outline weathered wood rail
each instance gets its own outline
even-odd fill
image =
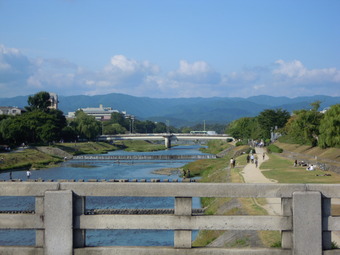
[[[331,216],[331,198],[340,198],[340,185],[304,184],[238,184],[204,183],[130,183],[108,182],[1,182],[0,187],[0,196],[34,196],[36,201],[34,214],[0,214],[0,229],[36,229],[36,245],[32,247],[20,247],[0,246],[0,254],[45,254],[52,255],[56,254],[75,255],[113,254],[124,255],[128,254],[149,255],[195,255],[205,254],[220,255],[224,254],[299,255],[305,254],[312,255],[326,255],[339,254],[339,250],[331,250],[331,231],[340,231],[340,217]],[[282,248],[231,249],[225,248],[191,248],[191,230],[210,230],[277,230],[282,232]],[[276,216],[245,216],[233,215],[229,216],[213,215],[196,215],[192,213],[192,197],[250,197],[281,198],[282,210],[282,215]],[[174,214],[137,215],[133,214],[123,215],[113,215],[103,214],[87,215],[85,203],[86,196],[122,196],[145,197],[175,197]],[[86,247],[85,233],[87,229],[143,229],[174,230],[174,247]]]
[[[73,160],[190,160],[207,159],[211,159],[216,158],[216,155],[203,154],[201,155],[101,155],[103,156],[85,155],[75,156],[74,155]]]

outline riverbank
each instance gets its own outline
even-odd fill
[[[174,175],[178,175],[180,176],[183,172],[183,168],[161,168],[163,169],[154,170],[152,173],[160,175],[165,175],[169,176]]]
[[[307,183],[339,183],[339,179],[337,174],[330,171],[326,172],[332,177],[320,177],[325,171],[319,170],[313,172],[307,171],[303,167],[297,168],[293,167],[294,158],[285,159],[284,154],[270,154],[266,153],[265,171],[262,171],[253,164],[246,163],[246,154],[241,154],[235,150],[239,147],[235,147],[222,159],[197,162],[190,163],[187,167],[193,172],[199,173],[203,178],[199,181],[210,182],[235,182],[239,183],[246,182],[275,182],[279,181],[288,183],[292,182]],[[276,231],[254,231],[250,233],[237,231],[201,231],[194,243],[195,246],[226,247],[280,247],[280,233]],[[265,215],[280,212],[281,206],[279,202],[274,200],[241,198],[237,199],[223,198],[202,198],[202,204],[207,214],[222,215],[240,215],[244,214],[255,215]],[[332,148],[328,150],[321,150],[316,156],[320,161],[323,160],[322,155],[333,155],[335,150]],[[228,162],[232,156],[236,159],[236,167],[231,169]],[[259,156],[260,164],[265,161],[262,158],[262,149],[256,148]],[[332,206],[332,214],[338,215],[337,205]],[[284,180],[279,178],[285,178]]]
[[[92,142],[70,143],[57,143],[50,146],[40,146],[20,147],[10,152],[0,153],[0,171],[7,171],[27,169],[36,170],[43,168],[49,168],[57,166],[58,164],[66,159],[71,159],[74,155],[91,154],[103,154],[108,152],[117,150],[138,151],[155,151],[165,149],[164,145],[154,144],[144,141],[118,141],[118,142],[111,144],[103,142]]]

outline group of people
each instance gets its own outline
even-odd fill
[[[294,162],[294,167],[301,166],[306,167],[306,170],[309,171],[313,171],[315,170],[315,166],[312,164],[307,164],[306,162],[302,161],[298,162],[296,159]]]
[[[186,178],[191,178],[191,174],[189,169],[185,170],[184,168],[183,170],[183,177]]]
[[[26,174],[27,179],[30,179],[31,173],[31,172],[32,171],[28,170],[27,169]],[[12,171],[10,171],[9,174],[9,179],[12,180],[13,178]]]
[[[247,163],[253,163],[251,164],[255,163],[256,167],[258,167],[258,157],[256,153],[255,155],[253,154],[249,155],[248,153],[247,158]],[[263,153],[263,159],[265,159],[265,153]]]
[[[248,154],[246,159],[247,161],[247,163],[251,163],[256,165],[257,168],[259,162],[257,154],[251,153],[252,154]],[[233,158],[231,158],[230,161],[230,168],[235,168],[236,162],[237,161]],[[263,158],[264,161],[266,155],[264,151],[262,156]]]

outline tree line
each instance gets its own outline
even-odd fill
[[[93,140],[103,133],[105,135],[131,133],[174,133],[189,132],[192,130],[200,130],[201,126],[177,128],[163,122],[155,122],[148,120],[144,121],[132,118],[121,113],[112,113],[110,120],[104,121],[97,121],[94,116],[88,115],[81,110],[76,111],[74,119],[67,120],[62,111],[55,109],[51,109],[50,93],[42,91],[32,96],[29,96],[25,110],[22,114],[13,116],[9,115],[0,115],[0,145],[8,145],[15,146],[23,143],[28,144],[46,144],[59,141],[72,142],[79,140]],[[210,128],[218,128],[222,131],[225,126],[207,125]]]
[[[250,139],[260,140],[261,139],[268,141],[271,137],[271,132],[276,132],[281,134],[282,136],[279,140],[286,142],[314,146],[318,146],[322,148],[333,147],[340,147],[340,104],[333,105],[324,113],[319,111],[321,101],[312,102],[309,109],[303,109],[295,111],[291,114],[285,110],[279,109],[268,109],[261,112],[258,116],[252,117],[246,117],[238,119],[230,123],[226,128],[226,132],[237,139],[245,140]]]
[[[311,104],[311,109],[304,109],[295,111],[291,114],[285,110],[279,109],[267,109],[261,112],[258,116],[241,118],[231,122],[225,129],[225,125],[217,124],[208,124],[206,126],[201,123],[191,127],[176,128],[162,122],[155,122],[148,120],[143,121],[129,117],[121,113],[113,113],[110,120],[106,121],[100,121],[80,110],[77,111],[74,119],[67,120],[62,111],[50,108],[51,103],[49,93],[42,91],[28,98],[28,106],[25,107],[26,111],[23,114],[14,116],[4,115],[0,115],[0,144],[17,145],[24,143],[27,144],[37,144],[41,143],[46,144],[59,141],[72,142],[80,139],[93,140],[102,134],[107,135],[113,134],[136,133],[188,133],[193,130],[213,130],[219,133],[225,132],[237,139],[245,140],[250,139],[260,139],[267,140],[271,138],[271,132],[275,131],[282,134],[284,140],[288,142],[324,147],[340,147],[340,104],[333,105],[324,113],[319,112],[320,102],[318,101]]]

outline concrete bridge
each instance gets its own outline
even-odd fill
[[[216,140],[234,140],[234,138],[228,135],[223,135],[225,134],[220,135],[198,134],[170,133],[162,133],[156,134],[132,134],[110,135],[102,135],[98,137],[98,140],[102,141],[123,140],[164,140],[166,148],[171,148],[171,141],[182,140]]]
[[[332,255],[339,254],[339,249],[331,251],[331,231],[340,231],[340,217],[331,216],[331,198],[340,198],[340,184],[329,185],[321,184],[245,184],[223,183],[156,183],[80,182],[0,182],[0,196],[34,196],[36,201],[34,213],[18,214],[0,213],[0,229],[36,229],[36,245],[27,247],[21,246],[0,246],[0,254],[71,255],[84,255],[105,254],[128,255],[132,254],[143,255],[201,255],[205,254],[218,255],[314,255]],[[268,230],[281,231],[282,248],[239,248],[241,249],[198,247],[193,249],[191,234],[192,230]],[[220,197],[281,198],[282,215],[266,215],[262,216],[246,215],[196,215],[192,209],[192,197]],[[86,247],[86,233],[87,229],[141,229],[174,230],[174,247],[133,247],[129,246],[97,247]],[[174,211],[167,214],[86,214],[86,196],[119,196],[142,197],[175,197]]]

